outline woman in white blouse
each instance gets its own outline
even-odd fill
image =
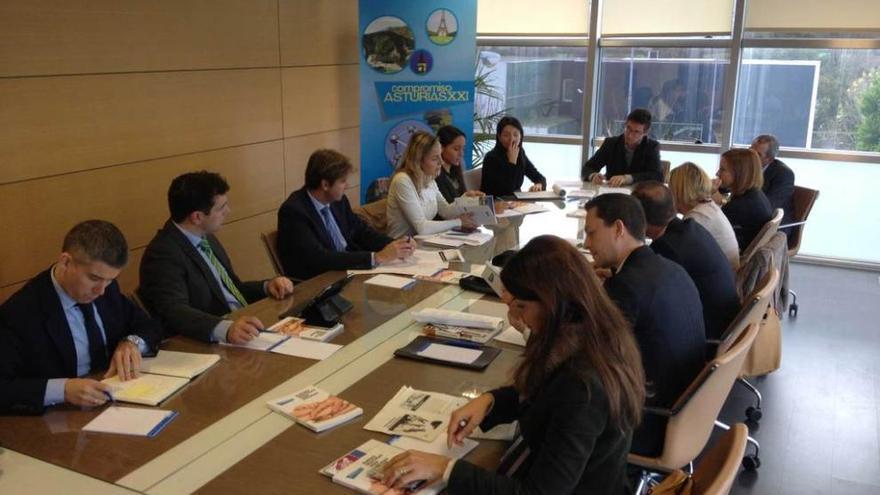
[[[739,250],[734,231],[727,217],[712,199],[712,182],[709,176],[698,166],[691,162],[686,162],[672,170],[670,175],[669,186],[672,193],[677,211],[686,218],[692,218],[706,229],[715,238],[734,270],[739,268]]]
[[[470,214],[458,215],[458,211],[444,199],[438,188],[434,179],[439,174],[441,166],[441,146],[438,138],[428,133],[417,131],[410,138],[403,156],[392,179],[387,198],[388,235],[393,238],[418,234],[434,234],[458,227],[466,229],[471,229],[477,227]],[[444,220],[433,220],[439,215]]]

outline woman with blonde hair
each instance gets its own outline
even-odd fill
[[[768,199],[762,191],[763,181],[763,173],[760,158],[754,150],[748,149],[731,149],[722,154],[718,171],[716,175],[720,180],[720,186],[729,190],[731,194],[729,201],[721,208],[733,227],[740,251],[745,250],[764,225],[772,218],[773,212]]]
[[[438,138],[426,132],[416,131],[410,138],[390,185],[387,200],[388,235],[393,238],[418,234],[434,234],[454,228],[472,229],[476,227],[471,214],[458,215],[457,210],[448,203],[438,189],[435,179],[440,172],[441,164],[441,146]],[[434,220],[438,215],[443,220]]]
[[[645,380],[639,350],[628,322],[606,293],[592,268],[575,248],[562,238],[546,235],[535,238],[507,261],[501,274],[509,321],[522,332],[526,342],[522,358],[513,373],[512,384],[484,393],[452,413],[447,434],[447,446],[460,443],[479,425],[484,431],[498,424],[519,421],[521,431],[494,473],[463,460],[453,460],[445,456],[411,450],[394,457],[383,467],[385,485],[398,488],[423,479],[429,484],[443,479],[450,495],[535,493],[564,494],[617,494],[625,491],[626,462],[634,427],[639,424],[645,397]]]
[[[712,199],[712,181],[706,172],[692,162],[686,162],[672,170],[669,180],[669,187],[673,197],[676,210],[685,218],[691,218],[705,228],[715,239],[734,270],[739,268],[739,250],[734,231],[728,219],[721,209]]]

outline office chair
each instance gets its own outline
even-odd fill
[[[669,483],[670,493],[690,482],[690,495],[728,495],[740,468],[740,460],[744,454],[747,445],[748,429],[746,425],[738,423],[715,442],[699,462],[692,475],[688,476],[683,471],[676,471],[661,482],[661,486]]]
[[[767,243],[778,230],[783,216],[783,210],[778,208],[774,212],[771,219],[766,223],[755,237],[742,253],[740,257],[740,267],[745,266],[758,249]]]
[[[795,185],[792,197],[794,222],[788,224],[780,225],[779,229],[791,228],[788,238],[788,253],[790,259],[798,254],[801,243],[804,228],[812,208],[819,195],[819,191]],[[797,293],[789,289],[789,293],[792,297],[792,301],[789,307],[789,317],[796,317],[798,312]]]
[[[705,446],[715,426],[720,411],[742,367],[743,362],[759,331],[758,325],[750,325],[727,350],[707,363],[691,384],[670,408],[645,407],[645,414],[653,414],[668,417],[663,449],[659,457],[649,457],[630,453],[628,457],[628,462],[642,469],[640,480],[636,493],[641,494],[650,485],[656,484],[657,478],[656,473],[666,473],[685,466],[689,466]],[[751,466],[759,465],[759,462],[747,462],[748,456],[742,460],[747,469]],[[757,460],[759,446],[755,443],[755,453],[753,457]]]
[[[276,275],[283,276],[284,272],[280,259],[278,248],[278,231],[276,230],[261,233],[261,238],[274,268]]]
[[[383,198],[373,202],[353,208],[353,212],[361,218],[365,223],[378,232],[387,233],[387,199]]]

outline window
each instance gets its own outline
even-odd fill
[[[480,46],[477,67],[477,79],[483,78],[495,95],[476,95],[475,110],[479,116],[486,117],[500,112],[517,117],[523,124],[526,136],[547,135],[581,136],[582,128],[586,49],[582,46],[567,47],[523,46]],[[480,123],[475,123],[475,132],[494,133],[494,129],[481,129]]]
[[[734,124],[734,143],[748,145],[756,135],[767,133],[777,135],[781,146],[811,150],[880,151],[880,49],[788,48],[746,48],[743,54]]]
[[[635,108],[646,108],[651,111],[654,121],[650,132],[658,140],[694,143],[719,143],[724,110],[723,99],[726,72],[729,66],[729,50],[722,48],[686,48],[610,47],[602,49],[599,85],[597,136],[609,136],[621,134],[627,114]]]

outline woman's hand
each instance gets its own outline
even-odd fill
[[[520,144],[516,141],[512,141],[510,146],[507,150],[507,159],[510,164],[517,164],[520,150]]]
[[[508,209],[508,202],[504,201],[495,201],[494,204],[495,212],[496,214],[500,214],[502,213]]]
[[[451,459],[445,456],[412,450],[408,450],[390,459],[383,467],[383,484],[392,488],[400,488],[415,482],[425,480],[425,485],[429,485],[442,477]]]
[[[456,410],[451,414],[450,421],[447,432],[447,447],[451,449],[455,445],[461,445],[463,441],[483,420],[489,411],[494,402],[494,397],[488,393],[484,393]]]
[[[481,191],[475,190],[467,190],[463,195],[463,196],[468,197],[484,197],[485,193]]]
[[[534,192],[543,191],[544,189],[543,184],[539,183],[534,183],[529,189],[529,191]]]

